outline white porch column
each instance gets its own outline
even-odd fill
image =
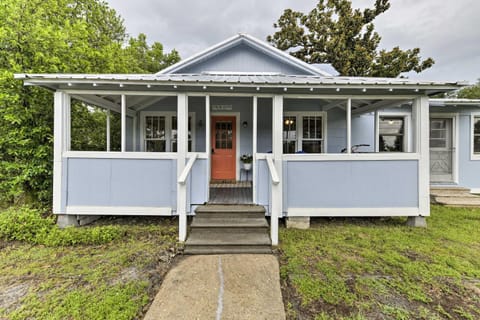
[[[136,145],[137,137],[137,116],[135,112],[135,116],[133,118],[133,132],[132,143],[133,151],[137,152],[137,143]]]
[[[182,173],[185,167],[188,149],[188,97],[184,94],[178,94],[177,97],[177,167],[177,181]],[[181,184],[177,182],[177,212],[179,219],[179,241],[183,242],[186,240],[187,232],[187,219],[186,215],[187,203],[187,184]]]
[[[125,95],[121,95],[121,151],[124,152],[126,151],[126,122],[127,106],[126,97]]]
[[[416,98],[413,105],[413,113],[415,117],[416,151],[420,156],[418,168],[419,207],[420,215],[423,216],[430,216],[430,199],[429,195],[430,187],[429,177],[430,173],[429,158],[429,108],[428,97],[422,96],[423,97]]]
[[[282,135],[283,127],[283,96],[277,94],[273,99],[273,105],[272,134],[273,132],[272,150],[274,163],[280,182],[277,184],[272,184],[271,215],[271,233],[272,245],[278,245],[278,219],[283,215],[283,184],[282,179],[283,167],[282,163],[283,147]]]
[[[110,113],[111,113],[110,109],[107,109],[106,118],[106,151],[111,151],[111,143],[110,139],[111,135],[110,122]]]
[[[258,100],[257,96],[254,96],[253,99],[252,111],[253,113],[253,119],[252,124],[253,128],[252,137],[253,135],[252,148],[253,161],[252,172],[252,202],[256,204],[256,188],[257,180],[256,171],[257,171],[256,167],[257,161],[256,163],[257,145],[257,134],[258,129],[257,127],[258,117],[257,113],[258,105]]]
[[[347,147],[347,153],[350,154],[352,145],[351,144],[351,120],[351,98],[348,98],[347,103],[346,110],[346,114],[347,134],[347,144],[346,149]]]
[[[210,96],[206,94],[205,99],[205,142],[206,148],[205,152],[206,152],[208,156],[206,172],[207,177],[206,181],[207,181],[206,191],[207,189],[207,202],[209,199],[209,192],[210,190],[209,185],[211,174],[211,143],[211,139],[210,106]]]
[[[69,150],[70,140],[70,118],[71,100],[69,95],[58,90],[54,95],[54,152],[53,175],[53,214],[61,214],[65,213],[66,201],[66,163],[63,162],[63,152]]]

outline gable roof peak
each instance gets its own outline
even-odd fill
[[[194,64],[204,59],[206,59],[235,46],[243,42],[249,46],[262,52],[289,65],[296,67],[311,75],[324,76],[331,76],[333,75],[306,63],[275,47],[246,33],[240,32],[235,35],[192,56],[156,73],[156,75],[163,75],[177,72]]]

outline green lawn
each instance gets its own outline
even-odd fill
[[[448,208],[433,206],[427,229],[405,227],[405,219],[313,219],[311,230],[280,229],[281,275],[287,312],[289,319],[480,319],[480,209]]]
[[[125,218],[101,223],[95,230],[100,233],[104,230],[113,231],[122,236],[105,244],[95,245],[51,246],[21,242],[0,241],[0,319],[128,319],[141,318],[147,306],[157,291],[162,278],[168,269],[175,250],[177,233],[176,222],[169,219],[133,219]],[[75,237],[87,232],[89,227],[75,229]]]

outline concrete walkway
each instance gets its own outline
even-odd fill
[[[188,256],[183,260],[168,273],[155,299],[146,315],[144,320],[180,319],[285,319],[284,307],[281,294],[279,278],[279,266],[276,257],[272,255],[214,255],[202,256]]]

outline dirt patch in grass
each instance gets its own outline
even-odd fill
[[[55,319],[142,319],[158,290],[165,275],[177,258],[178,250],[176,242],[177,234],[177,220],[168,218],[125,218],[108,218],[97,221],[94,225],[99,226],[108,225],[120,229],[122,237],[107,244],[55,247],[0,241],[0,315],[0,319],[50,318]]]
[[[405,219],[344,219],[314,219],[310,230],[281,229],[279,250],[283,296],[288,319],[480,319],[480,259],[478,230],[480,230],[480,210],[438,207],[433,206],[427,229],[410,228],[405,226]]]

